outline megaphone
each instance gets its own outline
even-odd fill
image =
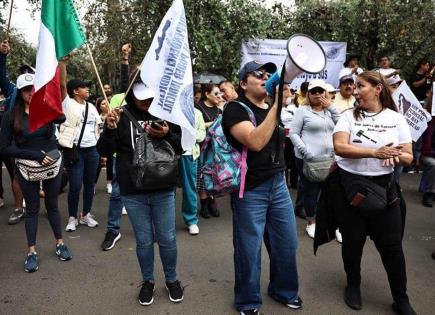
[[[284,73],[284,81],[288,82],[291,81],[300,74],[304,72],[312,74],[319,73],[325,68],[327,59],[326,60],[326,55],[321,45],[310,36],[302,34],[294,34],[287,40],[287,51],[288,55],[283,66],[285,68],[278,69],[266,82],[266,90],[269,95],[274,95],[276,87],[279,83],[281,78],[281,74]]]

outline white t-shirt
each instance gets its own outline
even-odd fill
[[[366,116],[356,121],[353,115],[353,110],[349,110],[343,113],[335,127],[334,133],[341,132],[345,132],[350,134],[350,144],[355,146],[375,149],[393,142],[394,146],[401,144],[411,143],[412,141],[410,130],[403,115],[390,109],[386,109],[372,117],[373,113],[366,113]],[[354,159],[344,158],[337,156],[336,160],[339,167],[351,173],[356,174],[370,176],[376,176],[388,174],[393,172],[393,166],[386,167],[382,165],[382,160],[374,158],[364,158]]]

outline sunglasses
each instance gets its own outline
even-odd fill
[[[321,94],[325,92],[325,90],[319,87],[317,87],[312,89],[308,92],[311,94]]]
[[[270,74],[264,70],[257,70],[250,73],[255,76],[258,79],[263,79],[264,77],[269,78]]]

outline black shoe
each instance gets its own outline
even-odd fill
[[[423,194],[422,202],[423,206],[428,207],[432,207],[433,205],[433,196],[434,194],[430,192],[427,192]]]
[[[116,243],[121,237],[121,233],[117,233],[117,234],[111,231],[107,231],[105,237],[105,238],[101,245],[102,250],[106,251],[110,250],[114,247]]]
[[[177,303],[181,302],[182,301],[184,297],[183,292],[184,290],[182,286],[181,287],[181,282],[177,280],[176,282],[170,283],[166,282],[166,288],[169,294],[169,298],[172,302]]]
[[[285,304],[290,308],[296,310],[302,308],[302,304],[303,302],[301,298],[299,296],[295,301]]]
[[[394,302],[392,305],[393,310],[398,314],[401,315],[417,315],[417,314],[413,309],[409,303],[410,302],[398,303]]]
[[[296,208],[295,211],[295,215],[300,218],[302,219],[306,219],[306,213],[304,209],[305,208]]]
[[[139,294],[139,303],[142,305],[147,306],[153,303],[153,296],[155,285],[154,283],[149,281],[145,281],[144,283],[143,281],[142,287]]]
[[[217,208],[217,203],[216,199],[212,198],[208,198],[208,203],[209,213],[214,217],[219,217],[220,215],[220,213],[218,209]]]
[[[259,315],[259,311],[256,309],[250,309],[252,310],[248,310],[240,311],[240,315]]]
[[[206,219],[210,218],[210,215],[208,203],[208,198],[206,199],[200,199],[201,207],[200,213],[202,217]]]
[[[360,289],[359,287],[351,287],[347,286],[345,290],[345,296],[344,298],[347,305],[351,308],[355,310],[361,310],[362,308],[362,301]]]

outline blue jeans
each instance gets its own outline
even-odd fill
[[[260,288],[261,256],[262,240],[264,240],[270,259],[270,280],[267,293],[274,299],[283,303],[292,303],[298,296],[298,278],[296,262],[297,234],[294,210],[285,180],[284,173],[280,172],[255,188],[244,193],[244,198],[240,199],[237,192],[231,194],[231,204],[233,212],[233,233],[235,276],[235,307],[240,311],[251,309],[259,309],[262,303]]]
[[[122,208],[123,206],[120,194],[120,188],[119,183],[117,179],[116,172],[116,158],[113,158],[112,166],[113,170],[112,174],[113,174],[111,185],[112,185],[112,191],[110,195],[109,202],[108,215],[107,230],[112,232],[118,234],[120,230],[120,223],[122,215]]]
[[[196,184],[197,166],[197,161],[192,159],[192,155],[182,155],[179,163],[180,175],[182,186],[183,197],[182,202],[182,212],[184,223],[188,226],[194,224],[198,224],[198,218],[197,211],[198,213],[197,200]]]
[[[87,214],[91,211],[94,195],[94,188],[95,184],[94,182],[96,175],[100,157],[95,147],[88,148],[80,148],[80,156],[79,161],[74,164],[67,166],[67,170],[69,182],[68,203],[69,217],[77,217],[78,208],[80,193],[83,184],[83,215]]]
[[[175,218],[175,189],[145,193],[137,195],[121,195],[122,201],[127,210],[134,232],[136,240],[136,252],[144,281],[154,281],[154,234],[159,247],[159,251],[165,276],[166,282],[173,282],[177,280],[176,275],[177,253]]]
[[[307,179],[303,173],[303,160],[296,157],[297,168],[299,171],[299,175],[302,183],[303,191],[303,205],[306,212],[307,220],[315,220],[316,215],[316,211],[318,199],[321,189],[323,183],[316,182],[312,182]]]

